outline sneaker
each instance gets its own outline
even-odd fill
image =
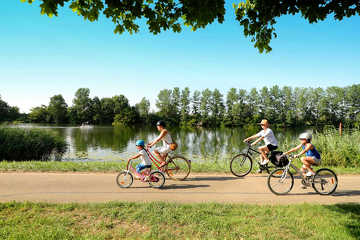
[[[261,174],[263,172],[261,171],[263,170],[259,169],[255,172]]]
[[[311,177],[315,175],[315,174],[310,171],[306,173],[306,177]]]
[[[149,176],[145,176],[143,180],[144,182],[148,182],[149,180]]]

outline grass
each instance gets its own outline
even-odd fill
[[[67,149],[67,145],[65,140],[59,136],[47,131],[38,129],[9,128],[5,127],[0,127],[0,159],[13,160],[17,161],[22,160],[40,160],[44,161],[49,160],[52,156],[55,158],[60,159]]]
[[[30,161],[18,162],[14,161],[10,162],[6,161],[0,161],[0,171],[14,171],[37,172],[116,172],[122,169],[126,169],[126,161],[115,161],[93,162],[76,162],[44,161]],[[229,166],[228,162],[220,162],[216,163],[210,162],[204,162],[200,163],[196,162],[192,162],[191,168],[191,173],[230,173]],[[334,170],[338,174],[360,174],[360,168],[328,167]],[[254,173],[259,168],[255,165],[252,172]],[[325,165],[320,167],[326,167]]]
[[[12,203],[0,203],[0,239],[7,239],[102,239],[217,239],[352,239],[358,239],[360,232],[360,204],[323,205],[307,204],[283,206],[263,206],[240,204],[217,204],[213,203],[193,204],[182,204],[157,202],[143,203],[113,202],[101,204],[64,204],[32,203],[28,202],[22,203],[10,202]]]

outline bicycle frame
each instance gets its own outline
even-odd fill
[[[294,158],[292,157],[290,157],[288,165],[285,166],[283,176],[282,175],[281,179],[285,179],[287,175],[287,174],[290,170],[290,167],[296,171],[296,174],[299,174],[302,180],[306,180],[303,175],[300,169],[298,169],[294,164],[293,166],[292,162]]]

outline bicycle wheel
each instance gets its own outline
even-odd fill
[[[133,183],[133,176],[131,172],[126,171],[122,171],[117,175],[116,180],[117,185],[122,188],[126,188],[130,187]]]
[[[159,171],[154,171],[150,173],[149,178],[149,185],[154,188],[162,188],[165,183],[165,177],[163,173]]]
[[[244,154],[239,154],[232,158],[232,159],[230,163],[230,170],[232,173],[234,175],[238,177],[243,177],[250,173],[251,172],[253,163],[251,158],[248,155]]]
[[[277,195],[284,195],[290,192],[293,187],[294,183],[294,178],[291,172],[290,171],[286,171],[282,168],[278,168],[271,172],[267,180],[267,184],[271,192]]]
[[[180,181],[186,179],[190,173],[191,168],[191,164],[190,161],[185,158],[181,156],[175,156],[170,158],[164,168],[164,171],[171,179]]]
[[[336,189],[338,184],[338,180],[336,174],[331,170],[326,168],[322,168],[317,171],[313,178],[312,187],[313,187],[315,191],[321,195],[329,195],[333,193]]]

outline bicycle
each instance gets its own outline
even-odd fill
[[[247,145],[247,150],[233,157],[230,162],[230,170],[232,174],[238,177],[243,177],[247,175],[251,172],[253,165],[253,161],[251,157],[253,153],[261,154],[260,152],[252,148],[250,143],[246,141]],[[268,174],[270,174],[270,169],[274,167],[268,165],[268,163],[264,165],[259,164],[259,174],[263,171],[267,171]],[[276,166],[281,167],[281,163],[277,163],[275,159],[270,159],[272,163]],[[275,151],[271,151],[270,154],[272,156],[278,154],[282,154],[281,152]]]
[[[161,167],[161,161],[156,158],[150,151],[150,149],[146,148],[146,152],[147,152],[149,157],[159,171],[166,173],[167,176],[173,180],[181,181],[186,179],[190,173],[191,169],[191,161],[180,155],[168,156],[168,161],[167,159],[165,165]],[[129,170],[129,167],[133,164],[130,160],[127,165],[127,170]]]
[[[128,170],[125,170],[119,173],[116,178],[116,182],[119,187],[124,188],[130,188],[133,183],[134,179],[134,175],[138,177],[141,181],[142,182],[148,182],[149,186],[151,187],[158,188],[162,188],[165,183],[165,177],[163,173],[159,171],[152,171],[148,169],[146,169],[141,173],[136,172],[136,169],[134,168],[130,165]]]
[[[271,172],[267,180],[267,184],[271,192],[277,195],[284,195],[290,192],[293,187],[294,183],[294,176],[290,171],[290,167],[294,169],[297,172],[294,174],[300,174],[301,178],[301,182],[304,187],[308,187],[311,185],[316,192],[321,195],[329,195],[335,192],[338,185],[338,181],[337,176],[331,169],[326,168],[322,168],[317,170],[314,176],[310,177],[303,176],[302,171],[292,164],[292,160],[296,157],[290,155],[289,162],[286,166],[282,168],[278,168]],[[278,186],[285,190],[277,190],[276,187]]]

